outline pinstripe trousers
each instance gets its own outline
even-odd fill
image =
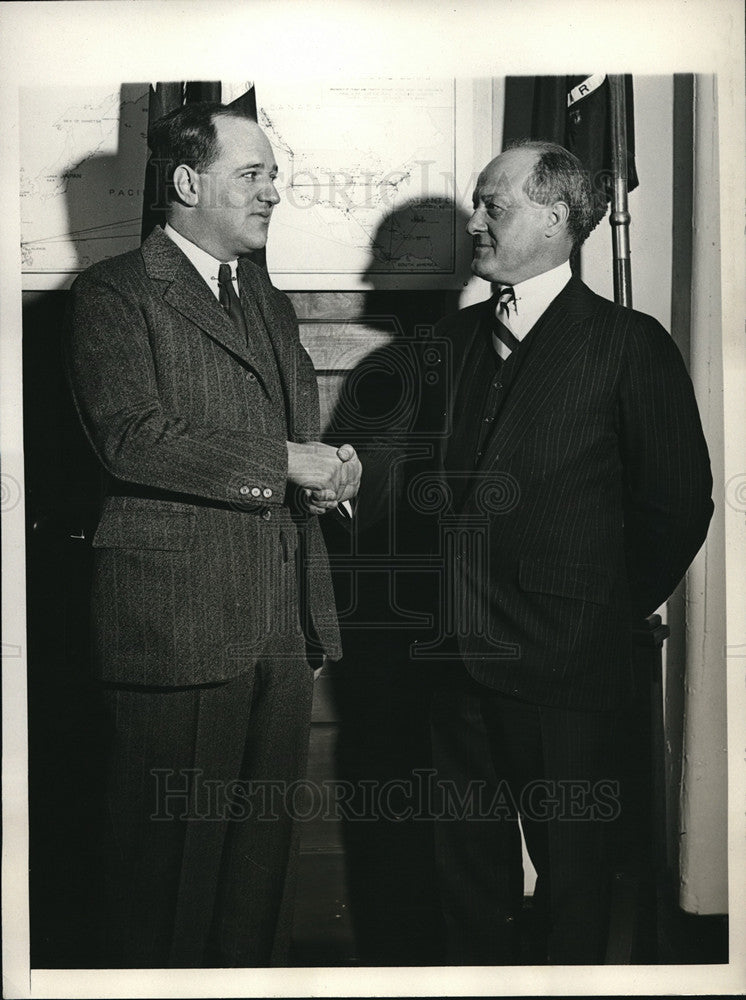
[[[447,963],[470,965],[518,964],[521,958],[520,929],[524,883],[519,818],[530,857],[538,875],[531,914],[539,950],[532,963],[594,964],[602,961],[608,920],[611,833],[619,811],[619,786],[614,774],[614,711],[577,711],[522,702],[476,683],[460,668],[453,681],[436,692],[431,715],[434,765],[442,797],[436,812],[436,858],[446,931]]]
[[[287,793],[305,774],[309,731],[313,676],[300,647],[295,654],[259,660],[251,669],[226,682],[181,688],[159,689],[107,684],[101,686],[110,765],[105,788],[106,812],[102,850],[101,962],[104,967],[239,967],[287,965],[298,838]]]

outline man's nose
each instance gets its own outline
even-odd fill
[[[260,195],[261,200],[269,204],[274,205],[278,204],[281,199],[280,195],[273,181],[269,181]]]
[[[472,236],[474,236],[478,233],[486,231],[486,227],[481,209],[477,208],[473,213],[466,226],[467,233]]]

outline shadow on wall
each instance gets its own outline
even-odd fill
[[[435,322],[458,308],[459,290],[469,275],[460,276],[459,286],[435,291],[391,291],[380,278],[388,254],[395,257],[397,244],[412,246],[411,238],[433,207],[427,202],[413,202],[384,219],[371,242],[371,261],[364,278],[373,286],[365,295],[360,321],[368,328],[389,334],[389,343],[364,357],[344,378],[327,434],[330,443],[352,442],[362,458],[364,474],[351,529],[336,515],[322,519],[332,564],[345,659],[331,666],[330,673],[339,726],[336,754],[337,777],[355,790],[344,829],[349,898],[360,965],[422,965],[442,963],[440,911],[436,892],[431,823],[428,819],[427,773],[430,766],[429,701],[444,664],[413,657],[413,646],[433,637],[442,582],[437,571],[438,521],[410,492],[417,477],[429,474],[443,430],[449,388],[443,346],[432,336]],[[456,239],[466,239],[466,215],[453,205]]]
[[[91,539],[99,514],[101,481],[98,464],[82,432],[65,379],[62,348],[68,292],[59,290],[23,293],[24,448],[27,525],[26,557],[29,660],[29,765],[31,967],[86,967],[95,963],[93,939],[97,911],[93,894],[96,846],[92,839],[102,777],[96,706],[89,688],[89,597],[92,562]],[[140,242],[141,181],[132,165],[144,160],[144,131],[133,124],[140,115],[121,116],[116,153],[91,156],[69,168],[70,177],[64,194],[68,229],[75,255],[70,269],[84,269],[92,263],[120,251],[123,235],[133,247]],[[147,85],[127,83],[120,88],[120,102],[147,103]]]
[[[89,596],[92,562],[91,537],[98,517],[100,478],[97,463],[82,433],[64,377],[61,343],[68,292],[25,292],[23,305],[24,431],[27,529],[26,563],[28,659],[31,968],[87,967],[95,961],[92,942],[96,906],[90,895],[96,850],[92,837],[102,778],[95,703],[89,688]]]
[[[148,99],[147,84],[130,83],[120,86],[119,105],[123,110],[120,115],[116,151],[101,155],[93,154],[71,166],[65,194],[67,226],[77,258],[73,269],[83,270],[95,262],[139,245],[140,239],[147,146],[146,142]]]

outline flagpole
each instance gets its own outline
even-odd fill
[[[628,202],[626,108],[625,79],[623,75],[608,75],[610,91],[613,188],[612,208],[610,222],[612,228],[614,296],[616,302],[627,307],[632,307],[632,297],[629,230],[630,218]]]

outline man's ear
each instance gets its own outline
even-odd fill
[[[199,200],[199,181],[198,176],[194,170],[185,164],[180,164],[175,170],[173,176],[173,184],[174,190],[180,201],[184,204],[191,207],[196,206]]]
[[[547,226],[545,234],[548,238],[555,238],[565,232],[568,226],[570,210],[568,205],[563,201],[558,201],[548,206]]]

